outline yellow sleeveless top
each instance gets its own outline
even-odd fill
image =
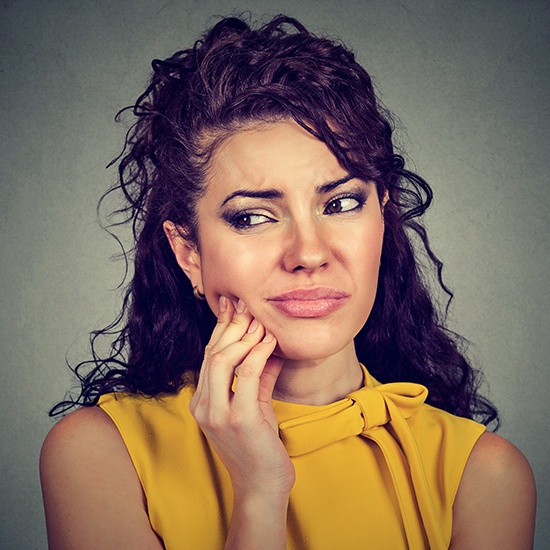
[[[365,386],[332,405],[312,406],[273,401],[273,406],[279,422],[280,435],[295,466],[296,482],[290,497],[287,526],[287,546],[288,550],[381,549],[446,549],[450,545],[453,503],[467,459],[475,443],[485,428],[473,421],[455,416],[425,404],[428,390],[423,386],[411,383],[379,384],[365,369]],[[114,421],[126,445],[145,492],[151,525],[168,550],[190,549],[213,550],[223,549],[232,512],[232,487],[228,473],[187,409],[195,388],[185,386],[178,394],[159,398],[146,398],[125,393],[113,393],[102,396],[98,404]]]

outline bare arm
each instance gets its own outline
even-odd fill
[[[532,471],[523,454],[513,445],[498,435],[487,432],[483,434],[474,447],[468,462],[458,491],[453,510],[453,529],[451,550],[476,550],[482,548],[486,550],[529,550],[533,548],[536,498],[536,490]]]
[[[75,411],[62,420],[50,431],[43,445],[40,462],[40,470],[50,550],[92,550],[103,549],[122,550],[126,549],[161,550],[163,546],[151,528],[147,514],[145,500],[141,485],[125,446],[116,427],[107,415],[96,406]]]

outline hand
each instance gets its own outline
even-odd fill
[[[230,474],[236,498],[243,495],[247,497],[277,495],[287,498],[295,479],[294,467],[278,434],[278,425],[271,403],[273,388],[282,367],[283,360],[272,355],[277,343],[275,337],[254,319],[240,299],[236,307],[226,298],[222,296],[219,302],[219,314],[218,321],[206,350],[196,392],[190,403],[190,410]],[[231,388],[235,374],[237,377],[234,392]]]

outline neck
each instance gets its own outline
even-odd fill
[[[353,343],[333,356],[327,358],[302,361],[286,359],[276,384],[273,395],[274,399],[282,401],[312,405],[323,405],[331,403],[343,398],[349,393],[363,387],[363,373],[356,355]]]

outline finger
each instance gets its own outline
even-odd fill
[[[231,398],[232,394],[231,389],[237,369],[241,367],[243,363],[256,345],[262,340],[265,332],[264,327],[256,321],[249,326],[250,330],[239,340],[230,344],[219,351],[211,353],[208,359],[208,372],[204,382],[208,388],[208,395],[212,401],[221,401],[228,402]]]
[[[204,356],[199,375],[199,378],[197,386],[197,394],[205,390],[205,382],[208,378],[209,366],[208,359],[212,352],[212,350],[220,338],[231,322],[235,311],[234,305],[227,297],[220,295],[219,300],[217,321],[212,334],[205,348]]]
[[[236,370],[237,377],[232,406],[244,409],[257,408],[260,384],[260,378],[269,358],[273,352],[277,343],[275,338],[271,333],[267,333],[263,339],[256,345],[252,349]]]
[[[227,326],[231,321],[234,311],[234,305],[226,296],[220,295],[218,301],[218,305],[217,322],[208,343],[209,345],[213,345],[219,338]]]
[[[224,332],[220,336],[217,343],[209,347],[206,353],[201,370],[198,387],[195,396],[194,410],[198,407],[207,407],[212,411],[224,412],[229,404],[232,394],[231,388],[234,377],[234,370],[244,359],[255,345],[264,337],[264,327],[256,321],[241,307],[239,312],[233,311],[233,307],[229,302],[227,312],[221,299],[220,320],[219,326],[224,327]],[[251,322],[247,321],[244,325],[248,324],[247,330],[238,341],[233,340],[242,334],[242,329],[231,330],[232,322],[227,325],[227,321],[245,313],[252,318]]]
[[[256,344],[263,335],[258,332],[252,336],[248,336],[259,328],[258,322],[254,320],[243,301],[240,298],[235,306],[226,296],[220,295],[218,307],[218,319],[209,342],[206,347],[203,361],[193,402],[194,409],[199,401],[206,406],[210,399],[218,399],[220,404],[227,404],[231,396],[231,383],[233,379],[233,370],[251,349],[247,346],[238,346],[236,350],[231,350],[227,356],[217,354],[229,346],[242,340]],[[215,395],[211,396],[214,389]]]
[[[269,403],[271,403],[276,382],[284,364],[284,360],[280,357],[271,355],[268,359],[260,377],[260,383],[258,397],[259,401]]]
[[[236,306],[228,306],[228,315],[224,315],[223,321],[217,326],[216,339],[211,338],[212,344],[209,348],[208,352],[216,352],[221,350],[225,347],[241,339],[246,334],[253,319],[251,314],[242,300],[239,300]]]

